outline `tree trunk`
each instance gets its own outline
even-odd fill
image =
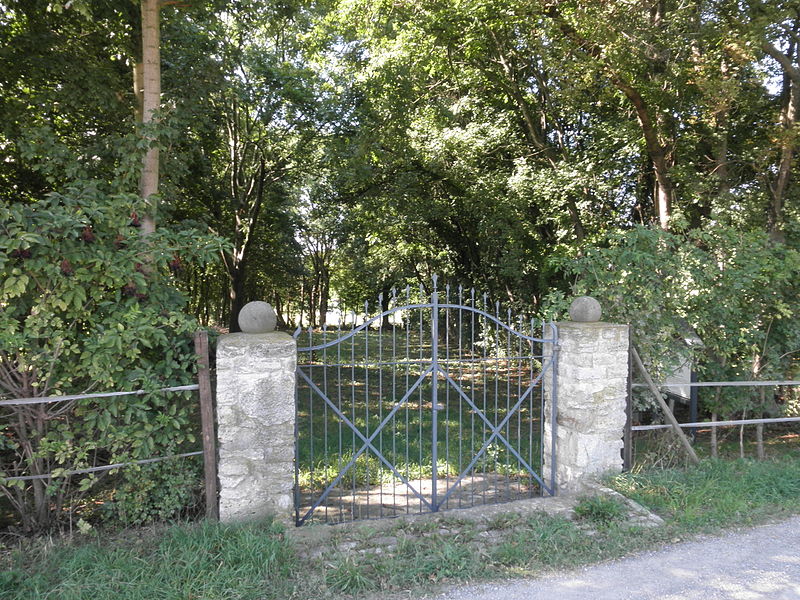
[[[230,274],[230,301],[229,324],[229,331],[232,333],[241,331],[238,321],[238,315],[244,305],[245,295],[245,284],[246,272],[244,264],[240,263]]]
[[[774,183],[770,186],[771,196],[771,201],[769,209],[768,229],[771,239],[780,242],[784,242],[783,221],[784,203],[794,162],[796,134],[794,132],[800,107],[800,87],[787,78],[787,99],[781,115],[781,123],[783,131],[781,146],[781,155],[778,167],[778,173]]]
[[[320,273],[320,286],[318,298],[319,302],[319,325],[322,329],[326,326],[330,295],[330,275],[328,271],[327,266],[323,266]]]
[[[656,217],[662,229],[668,229],[675,188],[671,178],[669,161],[667,159],[667,147],[661,141],[656,123],[651,116],[651,110],[639,90],[622,76],[606,58],[605,50],[602,46],[583,37],[566,20],[558,9],[558,3],[550,3],[543,13],[556,21],[562,33],[587,55],[600,62],[615,87],[624,94],[635,110],[644,139],[648,155],[652,164],[656,182],[655,191],[655,203]],[[652,19],[662,20],[664,15],[660,12],[664,7],[664,3],[659,2]]]
[[[382,314],[388,311],[390,306],[390,302],[392,298],[391,294],[391,290],[384,286],[382,290],[380,301],[380,307]],[[390,330],[392,327],[391,321],[389,315],[383,315],[381,327],[384,330]]]
[[[764,443],[764,423],[760,423],[756,425],[756,440],[757,458],[763,461],[766,457]],[[766,389],[762,386],[759,390],[760,406],[760,410],[758,413],[758,418],[764,418],[764,411],[766,404]]]
[[[273,305],[276,314],[277,324],[278,329],[287,329],[287,323],[286,319],[283,314],[284,308],[282,300],[279,294],[274,294],[272,299]]]
[[[739,426],[739,450],[740,458],[743,459],[745,458],[744,443],[744,430],[745,426],[743,424]],[[746,419],[747,412],[746,409],[742,411],[742,420]]]
[[[154,113],[160,108],[161,85],[160,62],[159,0],[141,0],[142,34],[142,123],[147,124],[154,122]],[[150,145],[144,157],[140,183],[140,196],[148,202],[148,213],[141,218],[142,234],[147,235],[155,231],[157,206],[157,200],[154,196],[158,193],[159,177],[159,150],[153,138],[149,137]]]
[[[782,98],[783,104],[780,117],[781,128],[780,145],[780,157],[774,182],[769,183],[771,198],[768,214],[768,229],[771,239],[780,242],[784,242],[783,221],[784,203],[793,166],[796,149],[796,135],[794,131],[800,111],[800,67],[795,64],[797,56],[797,37],[800,30],[800,18],[793,25],[787,51],[783,52],[768,42],[762,42],[762,49],[779,63],[784,73]]]
[[[764,460],[766,457],[764,443],[764,423],[760,423],[756,425],[756,438],[757,458],[760,460]]]
[[[143,70],[143,63],[138,59],[134,64],[133,69],[133,88],[135,100],[134,110],[134,114],[136,122],[139,123],[143,122],[143,79],[144,75]]]

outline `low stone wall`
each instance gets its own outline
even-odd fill
[[[626,420],[627,385],[629,353],[629,326],[599,322],[563,322],[558,324],[558,342],[556,370],[557,387],[556,452],[556,488],[561,491],[576,491],[600,474],[622,471],[623,434]],[[545,377],[545,395],[544,475],[546,483],[551,484],[552,444],[551,410],[553,393],[552,376]],[[553,351],[552,344],[545,350],[550,356]]]

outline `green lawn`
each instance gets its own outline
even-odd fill
[[[302,369],[319,389],[318,393],[303,379],[299,379],[298,408],[298,479],[302,493],[321,492],[361,449],[363,442],[345,422],[345,417],[367,438],[375,434],[372,448],[362,453],[340,482],[339,489],[351,491],[393,482],[401,486],[399,478],[378,457],[379,452],[407,480],[430,478],[433,470],[433,449],[437,452],[437,475],[447,483],[466,471],[469,478],[500,474],[522,483],[536,494],[536,483],[525,468],[521,458],[539,474],[541,463],[541,383],[529,392],[517,410],[512,410],[541,369],[541,360],[530,356],[530,346],[508,336],[499,336],[490,344],[480,345],[446,336],[439,340],[438,356],[443,373],[436,380],[437,403],[435,446],[434,442],[433,373],[420,378],[431,364],[432,344],[418,331],[396,329],[387,331],[366,330],[337,346],[299,355]],[[516,457],[498,437],[493,440],[470,470],[469,465],[491,436],[493,428],[511,413],[500,432],[520,456]],[[300,346],[323,343],[337,336],[316,332],[309,343],[307,335],[298,340]],[[341,414],[323,400],[323,393]]]

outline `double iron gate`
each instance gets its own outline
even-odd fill
[[[545,355],[545,345],[557,338],[554,324],[538,325],[506,311],[501,315],[499,302],[490,307],[485,296],[463,288],[438,290],[435,277],[429,296],[421,289],[379,298],[380,313],[372,317],[351,315],[348,323],[315,331],[298,329],[297,410],[295,510],[298,525],[314,520],[336,522],[495,503],[554,492],[554,467],[545,479],[541,476],[544,433],[544,377],[552,378],[548,423],[555,423],[556,398],[554,357]]]

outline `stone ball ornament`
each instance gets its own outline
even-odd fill
[[[571,304],[569,310],[570,319],[574,322],[584,322],[588,323],[600,321],[602,314],[600,303],[595,298],[588,296],[579,296],[574,299]]]
[[[238,323],[240,328],[243,333],[254,334],[267,333],[275,331],[277,323],[277,319],[276,314],[273,308],[269,303],[261,301],[252,301],[245,305],[241,310],[238,316]]]

